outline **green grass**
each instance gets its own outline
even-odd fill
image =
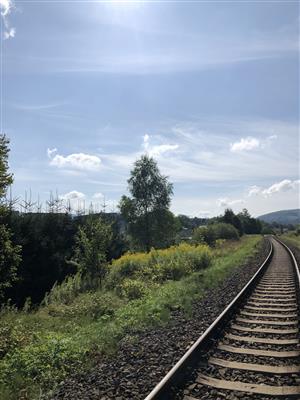
[[[290,232],[289,232],[280,236],[280,239],[284,240],[287,244],[290,244],[300,249],[300,233],[299,235],[296,231],[292,231]]]
[[[213,260],[210,267],[185,275],[179,280],[158,282],[148,279],[141,297],[133,300],[107,289],[79,294],[67,304],[55,301],[32,312],[18,311],[10,306],[3,309],[0,316],[0,398],[4,400],[23,399],[34,399],[54,388],[56,384],[73,372],[89,368],[93,359],[104,354],[113,354],[118,347],[119,341],[127,335],[131,335],[136,331],[149,327],[168,323],[171,309],[183,308],[187,314],[192,310],[192,302],[202,296],[206,289],[217,285],[235,268],[241,267],[249,257],[253,256],[258,250],[261,236],[247,236],[236,242],[219,243],[213,251]]]

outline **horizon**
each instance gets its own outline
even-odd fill
[[[57,2],[0,0],[1,14],[1,130],[10,140],[10,170],[14,175],[13,196],[22,197],[31,189],[35,200],[47,201],[51,191],[57,191],[61,197],[75,203],[79,201],[102,203],[105,196],[109,208],[116,207],[122,195],[127,193],[127,180],[135,160],[144,152],[155,158],[162,173],[175,185],[171,208],[174,213],[208,219],[221,214],[230,207],[236,214],[246,207],[253,216],[279,211],[299,208],[299,2],[230,2],[110,1],[61,1]]]

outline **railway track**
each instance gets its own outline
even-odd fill
[[[299,296],[300,274],[296,261],[291,252],[285,245],[271,237],[271,250],[266,260],[259,270],[244,288],[231,303],[147,397],[145,400],[197,400],[212,399],[216,400],[261,399],[266,400],[300,398],[300,371]]]

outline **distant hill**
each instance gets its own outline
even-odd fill
[[[259,219],[265,222],[270,223],[274,222],[285,225],[291,224],[293,225],[300,224],[300,209],[294,209],[292,210],[283,210],[275,212],[268,213],[258,217],[258,219]]]

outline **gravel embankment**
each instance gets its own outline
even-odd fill
[[[223,335],[214,347],[210,349],[207,356],[208,362],[200,366],[185,388],[184,393],[198,399],[205,400],[217,399],[236,400],[241,399],[264,400],[279,400],[279,397],[259,394],[240,392],[232,390],[219,390],[209,386],[197,383],[196,379],[199,373],[215,379],[231,382],[240,382],[257,385],[277,386],[298,387],[300,383],[300,376],[299,372],[288,373],[255,371],[248,368],[243,370],[230,367],[226,367],[226,361],[254,365],[281,367],[297,367],[300,361],[299,357],[291,357],[281,358],[272,356],[264,357],[260,355],[239,354],[218,348],[218,346],[229,345],[235,348],[252,349],[268,351],[292,351],[299,350],[299,333],[296,328],[298,319],[297,311],[293,311],[293,316],[289,317],[287,312],[279,310],[285,307],[286,298],[278,298],[278,296],[288,296],[272,292],[274,289],[266,289],[260,295],[256,289],[249,297],[245,305],[249,305],[254,300],[258,308],[261,302],[265,303],[268,295],[267,304],[263,307],[276,307],[278,310],[275,315],[263,318],[259,317],[260,322],[255,323],[256,319],[251,313],[255,314],[257,311],[241,308],[241,312],[248,312],[247,318],[242,314],[235,316],[227,327]],[[277,285],[286,279],[292,280],[295,276],[294,268],[286,251],[279,243],[274,241],[274,254],[270,265],[262,280],[266,278]],[[263,343],[254,342],[250,344],[243,340],[253,336],[263,339],[272,340],[295,340],[291,344]],[[294,294],[288,301],[297,310],[297,300]],[[215,363],[210,357],[224,362],[222,366]],[[178,399],[182,399],[183,395],[179,392]],[[233,334],[235,338],[229,336]],[[273,284],[268,282],[269,286]]]
[[[243,267],[233,271],[225,281],[217,288],[207,291],[202,299],[194,303],[192,315],[188,317],[181,311],[172,312],[170,321],[167,326],[152,329],[136,334],[134,341],[124,339],[120,344],[119,352],[112,358],[106,358],[97,363],[91,371],[73,376],[63,383],[50,399],[111,400],[142,400],[181,357],[190,346],[205,330],[249,280],[253,275],[266,257],[269,250],[269,243],[265,240],[259,254],[248,261]]]

